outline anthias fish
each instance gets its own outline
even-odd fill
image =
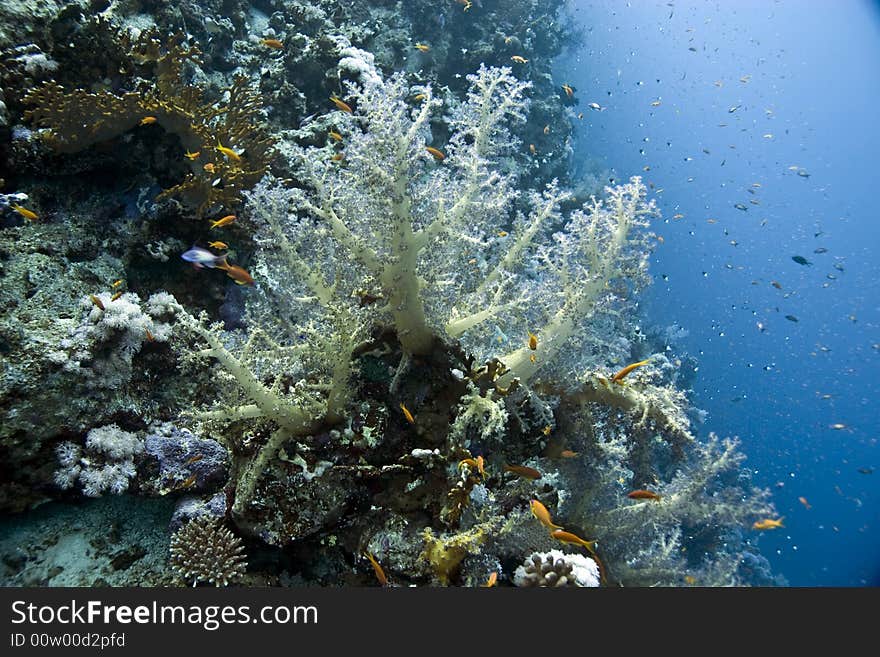
[[[772,519],[768,518],[757,521],[751,527],[755,530],[771,530],[785,527],[782,523],[785,517],[781,517],[778,519]]]
[[[635,490],[627,494],[627,498],[628,497],[632,499],[660,501],[663,497],[655,492],[647,490],[641,489],[639,490]]]
[[[539,522],[552,531],[555,530],[560,530],[564,528],[553,523],[548,509],[539,501],[533,499],[530,503],[530,509],[535,518],[539,520]]]
[[[194,245],[191,249],[181,254],[181,258],[186,261],[192,263],[199,268],[205,267],[212,268],[218,267],[220,262],[225,261],[226,255],[214,255],[211,251]]]
[[[535,480],[541,478],[541,473],[537,470],[528,466],[505,464],[504,466],[504,470],[530,480]]]

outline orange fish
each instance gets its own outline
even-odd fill
[[[220,152],[228,158],[234,161],[239,162],[241,161],[241,157],[236,151],[231,148],[224,146],[218,141],[218,145],[214,149]]]
[[[339,162],[343,161],[345,157],[344,153],[340,152],[334,154],[331,158],[331,160],[335,162]]]
[[[551,537],[563,543],[573,545],[578,545],[587,549],[591,554],[595,554],[595,547],[596,541],[587,541],[572,533],[561,530],[558,530],[551,532]]]
[[[103,303],[100,298],[95,295],[88,295],[91,301],[94,306],[103,311],[106,309]]]
[[[338,142],[340,142],[343,140],[343,136],[339,133],[332,130],[328,132],[328,136],[329,136],[333,139]]]
[[[354,113],[351,107],[343,101],[337,97],[333,96],[330,99],[338,109],[346,113],[350,114]]]
[[[265,38],[261,40],[262,44],[272,49],[278,50],[282,50],[284,46],[280,40],[273,38]]]
[[[528,341],[528,345],[531,350],[536,350],[538,345],[538,339],[536,335],[527,330],[528,337],[529,337]]]
[[[412,414],[402,402],[399,405],[407,421],[411,424],[415,424],[414,416]]]
[[[212,222],[211,228],[222,227],[230,224],[236,220],[236,215],[228,215],[217,220]]]
[[[641,490],[635,490],[627,494],[627,497],[632,499],[649,500],[660,501],[662,496],[652,491],[640,489]]]
[[[187,150],[184,155],[184,157],[185,157],[191,161],[193,161],[199,157],[200,155],[200,151],[192,152],[191,152]]]
[[[686,575],[684,578],[685,582],[689,585],[695,585],[697,581],[696,577],[692,575]]]
[[[145,335],[147,339],[148,342],[155,342],[155,337],[149,329],[145,329]]]
[[[13,210],[19,214],[23,217],[31,221],[34,221],[38,219],[38,215],[34,212],[28,209],[16,204],[11,204],[10,206],[12,210]]]
[[[782,523],[784,517],[780,517],[779,519],[772,519],[768,518],[757,521],[753,524],[752,528],[756,530],[770,530],[780,528],[784,528],[784,525]]]
[[[216,171],[215,170],[214,164],[209,162],[203,165],[203,169],[207,172],[212,174]]]
[[[203,454],[198,454],[194,456],[185,461],[184,465],[190,465],[201,460],[204,456]]]
[[[120,290],[116,292],[111,296],[110,301],[114,301],[118,299],[122,296],[124,292]]]
[[[541,473],[535,469],[528,466],[504,464],[504,470],[530,480],[535,480],[542,477]]]
[[[192,474],[186,478],[177,488],[180,489],[187,489],[195,485],[197,478],[197,474]]]
[[[807,510],[811,509],[811,506],[805,497],[801,496],[797,499]]]
[[[139,121],[139,125],[142,126],[148,125],[156,123],[158,119],[154,116],[146,116]]]
[[[497,571],[493,571],[489,576],[485,584],[482,585],[482,587],[495,587],[497,584],[498,575]]]
[[[567,84],[563,84],[562,87],[563,90],[568,97],[572,97],[574,92],[572,87],[571,86]]]
[[[580,455],[578,454],[580,453],[570,450],[566,449],[561,452],[560,455],[563,458],[574,458]]]
[[[366,556],[370,562],[372,566],[375,573],[376,577],[382,587],[388,585],[388,580],[382,568],[378,562],[372,554],[368,552],[364,552],[364,556]]]
[[[427,146],[426,149],[436,160],[441,161],[445,159],[445,154],[441,151],[431,146]]]
[[[510,59],[516,63],[524,64],[524,63],[528,62],[528,59],[518,55],[513,55]]]
[[[479,454],[476,459],[472,458],[463,459],[458,465],[459,469],[466,465],[472,469],[477,471],[481,476],[485,477],[485,462],[483,456]]]
[[[117,280],[111,284],[111,287],[116,288],[118,287],[124,282],[123,279],[119,279]]]
[[[613,375],[612,382],[619,383],[629,374],[634,370],[647,364],[650,362],[650,358],[646,360],[640,361],[626,366]]]
[[[216,267],[224,270],[230,278],[232,278],[237,285],[254,285],[255,281],[247,271],[241,267],[236,265],[230,265],[225,261],[225,255],[223,260],[217,263]]]
[[[421,43],[417,43],[413,46],[417,49],[422,52],[426,52],[430,51],[430,45]]]
[[[551,530],[560,530],[564,528],[553,523],[548,509],[539,501],[533,499],[530,503],[530,508],[533,515],[538,520],[546,527]]]
[[[221,241],[211,241],[213,242],[209,242],[208,246],[211,248],[222,249],[228,249],[228,245],[225,243]]]

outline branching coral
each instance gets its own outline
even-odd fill
[[[596,402],[608,407],[616,408],[632,415],[637,429],[645,429],[649,419],[663,430],[663,435],[673,446],[679,455],[683,454],[685,448],[693,439],[690,429],[690,422],[685,413],[687,402],[683,392],[671,386],[661,386],[644,383],[632,384],[618,384],[598,374],[588,374],[579,388],[568,397],[571,401],[582,404]]]
[[[259,247],[252,269],[264,284],[247,297],[247,315],[254,328],[245,342],[181,311],[179,324],[202,345],[192,356],[217,361],[222,402],[196,419],[236,424],[225,444],[232,454],[235,522],[279,544],[317,532],[366,495],[374,505],[429,517],[422,557],[434,579],[445,584],[457,578],[462,561],[480,552],[504,516],[497,509],[521,506],[524,484],[500,481],[507,499],[496,504],[493,478],[454,469],[466,445],[475,464],[529,463],[557,431],[575,458],[582,451],[596,460],[541,464],[542,480],[566,528],[597,538],[613,582],[666,582],[682,563],[677,548],[695,546],[692,509],[734,496],[737,489],[720,481],[736,460],[713,447],[695,448],[682,392],[646,382],[648,366],[624,381],[612,381],[597,372],[596,348],[584,356],[578,345],[616,339],[615,358],[630,350],[637,336],[598,336],[596,327],[625,326],[626,298],[647,283],[648,221],[659,214],[638,177],[569,212],[569,194],[554,183],[518,202],[517,169],[506,157],[515,143],[508,126],[525,112],[528,87],[504,68],[482,68],[471,77],[468,97],[443,117],[452,133],[444,145],[435,143],[430,130],[441,105],[428,86],[409,87],[403,74],[384,79],[361,52],[351,49],[346,67],[359,71],[334,119],[337,135],[323,147],[293,147],[298,187],[268,177],[249,192],[242,219],[249,222]],[[669,510],[631,523],[613,517],[628,486],[657,488]],[[359,440],[355,450],[332,449],[343,433],[330,427],[362,411],[346,428],[366,425],[373,404],[386,407],[383,441]],[[757,502],[718,516],[719,527],[700,534],[707,542],[734,530],[743,512],[761,507]],[[351,387],[354,364],[371,370],[368,393]],[[440,446],[435,458],[420,461],[412,455]],[[468,502],[479,493],[488,501],[479,513]],[[441,525],[459,532],[437,536],[432,528]]]
[[[252,501],[259,478],[270,459],[276,456],[283,443],[295,438],[307,436],[324,424],[339,422],[350,396],[351,354],[357,342],[364,337],[359,326],[338,325],[326,332],[303,328],[301,336],[309,338],[298,345],[283,347],[259,330],[254,330],[237,356],[221,340],[219,326],[209,326],[205,317],[196,319],[178,307],[180,325],[208,345],[189,357],[216,359],[225,374],[218,377],[220,381],[228,380],[239,393],[231,395],[236,401],[196,415],[200,421],[225,422],[247,420],[268,421],[272,432],[254,455],[233,442],[227,441],[226,446],[233,458],[233,475],[237,489],[233,512],[240,513]],[[289,377],[304,369],[304,365],[309,366],[308,377],[293,381]],[[288,363],[288,368],[278,369],[280,363]],[[340,314],[335,317],[341,323],[346,319]]]
[[[737,566],[743,545],[740,536],[754,518],[772,514],[768,491],[750,487],[747,475],[740,467],[744,457],[737,449],[737,441],[710,435],[708,441],[691,443],[686,460],[670,462],[667,468],[656,473],[650,488],[660,496],[659,500],[632,500],[626,497],[627,491],[645,484],[628,478],[632,474],[625,465],[632,455],[632,445],[615,438],[599,440],[590,466],[568,486],[581,492],[564,511],[577,522],[589,527],[598,540],[599,548],[613,579],[631,585],[681,585],[684,573],[692,573],[702,584],[739,584]],[[654,461],[662,463],[665,459],[655,454]]]
[[[177,196],[197,206],[200,214],[218,206],[234,206],[239,202],[241,192],[251,188],[267,171],[273,141],[261,127],[261,101],[245,77],[237,76],[222,103],[207,103],[202,88],[184,83],[184,64],[197,61],[199,50],[184,43],[183,35],[174,35],[164,44],[155,32],[145,31],[132,41],[126,41],[135,60],[155,68],[155,80],[139,89],[119,94],[104,90],[92,92],[81,89],[68,91],[52,80],[26,94],[24,102],[32,106],[24,116],[40,127],[49,129],[45,139],[59,153],[77,153],[93,145],[116,137],[134,128],[146,119],[157,124],[180,139],[182,158],[185,151],[201,154],[188,162],[190,171],[181,183],[163,192],[161,196]],[[224,155],[216,149],[220,145],[232,149],[237,156]]]
[[[657,211],[640,180],[606,190],[606,199],[592,199],[582,208],[564,217],[559,205],[570,197],[555,184],[529,197],[530,213],[521,216],[516,210],[516,169],[504,158],[517,143],[508,127],[523,118],[529,85],[514,78],[508,68],[482,68],[470,77],[468,97],[445,116],[452,134],[446,144],[432,144],[430,121],[441,108],[429,85],[411,88],[403,76],[361,75],[361,84],[348,83],[348,99],[356,113],[338,112],[337,125],[344,137],[344,160],[329,147],[297,149],[301,189],[258,188],[250,198],[248,214],[258,229],[258,239],[274,250],[259,264],[273,279],[286,282],[285,299],[307,301],[309,313],[350,301],[362,289],[372,298],[372,319],[392,322],[404,351],[415,355],[429,352],[438,334],[460,339],[481,361],[497,354],[510,369],[503,382],[519,377],[525,382],[562,354],[570,339],[583,337],[585,325],[602,309],[612,307],[618,298],[608,287],[615,280],[636,288],[646,280],[647,236],[639,231]],[[529,329],[541,337],[537,354],[521,344]],[[279,266],[296,277],[281,276]],[[443,148],[431,154],[427,146]]]

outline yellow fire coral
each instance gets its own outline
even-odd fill
[[[438,581],[444,586],[449,584],[451,578],[455,576],[463,559],[470,554],[480,554],[483,545],[488,539],[490,534],[495,532],[498,526],[498,518],[476,525],[469,530],[451,535],[435,536],[429,526],[421,533],[425,541],[425,546],[420,556],[424,560],[428,561]]]

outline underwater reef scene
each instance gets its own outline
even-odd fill
[[[0,8],[0,503],[0,583],[13,586],[724,586],[785,584],[756,547],[752,537],[779,522],[768,491],[752,484],[737,439],[701,432],[682,362],[696,362],[639,312],[661,213],[644,181],[635,175],[610,183],[602,169],[572,176],[572,126],[588,103],[553,74],[553,58],[587,38],[564,19],[559,0],[346,1],[342,0],[151,2],[14,0]]]

